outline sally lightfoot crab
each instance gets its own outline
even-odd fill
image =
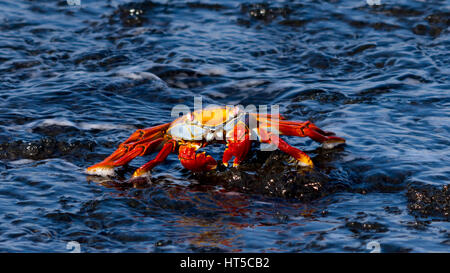
[[[218,166],[215,159],[204,152],[196,152],[201,148],[213,143],[222,143],[227,145],[222,160],[225,167],[234,156],[233,167],[238,166],[245,158],[250,149],[252,141],[257,141],[269,144],[290,155],[299,166],[313,167],[313,163],[310,157],[299,149],[291,146],[280,137],[280,135],[308,137],[322,144],[324,148],[331,148],[340,144],[345,143],[345,139],[336,136],[331,132],[324,131],[309,121],[303,122],[286,120],[280,115],[249,113],[238,107],[227,107],[229,106],[198,110],[182,116],[172,122],[136,131],[125,141],[119,145],[118,149],[101,162],[86,169],[87,174],[109,176],[114,175],[114,168],[125,165],[138,156],[142,156],[160,150],[155,158],[137,169],[132,177],[139,177],[148,174],[152,168],[164,161],[170,153],[178,153],[178,157],[182,165],[191,171],[198,172],[212,170]]]

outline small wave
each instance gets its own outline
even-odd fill
[[[217,66],[215,67],[211,67],[201,70],[201,73],[204,74],[212,76],[221,76],[227,74],[228,71],[227,70],[225,67],[221,67]]]
[[[103,130],[122,129],[135,129],[137,128],[131,125],[121,125],[106,123],[90,123],[82,122],[78,124],[78,127],[84,130]]]
[[[149,72],[137,72],[123,71],[119,71],[117,74],[117,76],[126,78],[134,80],[152,80],[159,81],[163,82],[164,81],[154,74]]]
[[[128,125],[111,123],[100,123],[80,122],[76,123],[66,119],[58,118],[50,118],[52,119],[47,119],[35,121],[25,125],[25,128],[29,128],[46,127],[53,126],[72,127],[77,128],[81,130],[103,130],[124,129],[136,129],[136,127],[132,125]]]
[[[29,164],[35,162],[35,160],[29,159],[20,159],[18,160],[10,161],[9,164],[14,165],[16,166]]]

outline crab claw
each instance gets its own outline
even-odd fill
[[[216,169],[217,165],[216,160],[212,156],[208,155],[204,152],[196,153],[197,149],[201,146],[195,145],[185,144],[187,145],[180,145],[179,152],[179,159],[182,165],[186,168],[192,171],[196,172],[212,170]]]
[[[237,167],[245,158],[247,154],[251,147],[251,143],[247,135],[243,140],[239,141],[235,141],[229,140],[227,144],[227,147],[224,152],[223,155],[222,161],[224,166],[228,167],[228,162],[234,155],[233,167]]]

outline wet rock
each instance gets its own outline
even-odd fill
[[[417,220],[415,221],[407,222],[406,225],[407,227],[411,229],[411,228],[417,230],[421,231],[425,231],[429,226],[431,223],[431,221],[423,221]]]
[[[157,240],[159,241],[155,242],[155,246],[157,247],[161,247],[171,245],[172,243],[172,241],[170,240]]]
[[[441,12],[443,13],[438,12],[440,13],[435,13],[427,16],[425,19],[431,24],[443,24],[447,26],[450,26],[450,12]]]
[[[173,66],[153,66],[149,72],[153,73],[166,82],[168,86],[178,88],[185,89],[198,87],[205,86],[210,84],[219,82],[220,81],[218,76],[206,75],[191,69],[181,68]]]
[[[279,16],[286,17],[293,11],[288,7],[271,7],[269,4],[265,3],[254,3],[252,4],[242,4],[241,7],[241,12],[246,14],[253,19],[266,21],[270,21],[274,19]]]
[[[382,171],[373,171],[375,172],[370,172],[363,177],[364,186],[364,190],[372,192],[395,192],[403,190],[406,178],[408,177],[408,173],[397,172],[399,173],[391,172],[387,173]]]
[[[387,206],[383,209],[387,212],[391,214],[398,215],[399,215],[403,212],[397,207],[395,207]]]
[[[426,35],[435,36],[439,36],[442,30],[443,29],[436,26],[432,26],[421,24],[416,24],[412,30],[414,34],[419,35]]]
[[[132,2],[124,4],[119,6],[115,12],[110,16],[110,23],[114,23],[117,16],[118,16],[123,26],[128,27],[137,27],[141,26],[148,21],[146,16],[157,4],[150,1],[146,1],[142,2]]]
[[[376,222],[366,222],[364,223],[356,221],[350,221],[352,222],[347,222],[345,226],[351,231],[355,233],[370,232],[374,232],[378,233],[387,232],[388,228],[384,225]]]
[[[321,102],[326,103],[331,103],[344,101],[347,97],[343,94],[338,92],[333,91],[329,91],[321,89],[308,89],[300,92],[293,100],[294,102],[298,102],[308,100],[312,100]]]
[[[81,130],[73,126],[50,125],[41,125],[43,126],[38,126],[32,129],[32,132],[35,133],[45,136],[49,137],[51,138],[47,138],[47,141],[50,141],[50,139],[60,135],[71,136],[78,136],[81,134]]]
[[[433,37],[437,37],[438,36],[450,26],[450,13],[435,13],[423,18],[426,20],[422,23],[418,23],[412,28],[412,32],[417,35],[428,35]]]
[[[440,187],[433,186],[429,185],[413,185],[408,188],[407,192],[408,208],[412,214],[417,216],[424,217],[435,217],[449,221],[450,219],[450,187],[447,185]]]
[[[61,212],[57,211],[58,212],[49,213],[45,215],[45,217],[54,221],[59,222],[72,222],[74,218],[79,218],[74,214],[65,212]]]
[[[53,138],[45,137],[38,141],[23,141],[19,140],[0,144],[0,159],[14,160],[21,159],[30,159],[37,160],[66,155],[83,154],[87,151],[91,151],[95,145],[95,143],[89,140],[83,141],[78,141],[78,140],[69,142],[63,141],[59,141]]]
[[[374,96],[382,95],[383,94],[393,92],[393,90],[400,89],[402,86],[402,84],[380,84],[380,85],[373,87],[368,88],[363,90],[358,93],[358,95],[367,97]]]
[[[198,174],[197,177],[201,183],[219,184],[228,190],[259,194],[290,199],[296,199],[305,202],[309,202],[335,192],[339,192],[348,188],[336,181],[331,181],[329,176],[319,171],[306,168],[301,168],[294,166],[289,163],[290,157],[278,151],[270,153],[264,152],[257,152],[257,157],[249,162],[243,164],[236,168],[221,170],[220,168],[217,172],[206,174]]]
[[[41,64],[42,63],[36,60],[30,60],[28,61],[21,61],[13,62],[10,68],[5,71],[8,72],[13,72],[22,69],[30,68]]]

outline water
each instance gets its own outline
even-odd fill
[[[199,2],[169,1],[165,2],[95,1],[81,0],[81,6],[69,6],[66,1],[1,1],[0,11],[0,252],[66,252],[67,241],[80,242],[82,252],[369,252],[367,244],[376,240],[384,252],[450,251],[450,191],[447,187],[450,174],[450,73],[449,6],[447,1],[381,1],[381,6],[370,6],[363,0],[308,1],[278,1],[270,4],[248,1]],[[257,146],[238,171],[220,167],[216,173],[195,175],[183,169],[174,154],[154,169],[151,184],[127,187],[114,180],[86,176],[83,171],[109,154],[136,129],[171,121],[171,108],[179,103],[193,106],[194,96],[202,96],[204,104],[280,105],[282,113],[289,119],[308,120],[347,139],[347,146],[324,150],[308,139],[288,137],[287,141],[311,155],[316,166],[314,172],[302,172],[287,164],[280,152],[259,152]],[[148,158],[137,158],[125,172],[126,177]],[[210,151],[217,159],[224,147],[215,145]]]

